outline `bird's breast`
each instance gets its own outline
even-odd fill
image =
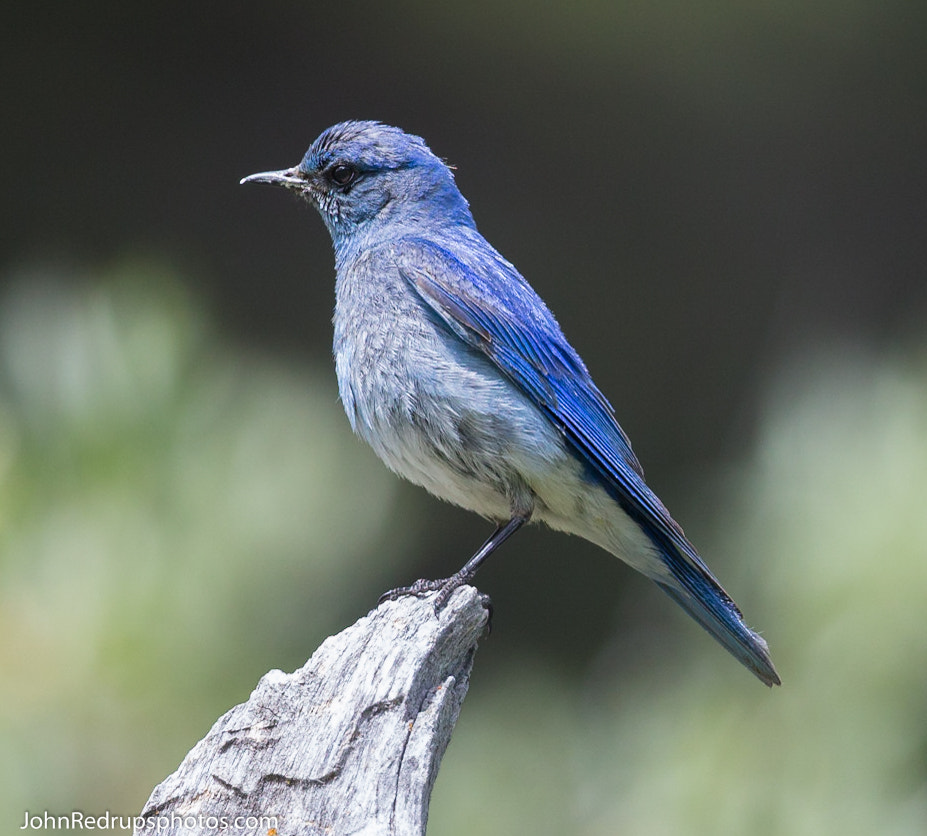
[[[539,462],[563,455],[562,438],[531,402],[500,374],[490,360],[458,339],[422,303],[398,275],[366,274],[362,265],[351,273],[340,275],[336,302],[334,352],[341,400],[354,430],[393,471],[444,499],[493,519],[508,519],[513,507],[533,508],[535,500],[531,485]]]

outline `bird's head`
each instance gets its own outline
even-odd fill
[[[347,121],[328,128],[314,141],[298,165],[290,169],[258,173],[245,178],[241,182],[265,182],[282,186],[303,196],[316,206],[331,234],[336,247],[362,229],[368,231],[376,224],[395,235],[448,224],[474,225],[467,203],[457,188],[449,167],[433,154],[422,139],[378,122],[368,121]]]

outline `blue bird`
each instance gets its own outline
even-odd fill
[[[383,597],[438,591],[437,610],[461,584],[468,583],[489,554],[530,519],[544,521],[552,528],[578,535],[609,551],[651,579],[767,686],[781,683],[763,639],[745,624],[741,613],[644,479],[643,471],[610,406],[547,307],[518,271],[482,237],[448,167],[419,137],[374,121],[347,121],[323,131],[294,168],[251,175],[240,182],[269,182],[297,193],[315,205],[332,237],[336,268],[334,351],[340,396],[353,429],[393,471],[441,498],[497,522],[497,529],[459,572],[447,579],[417,582]]]

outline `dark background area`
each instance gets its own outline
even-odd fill
[[[673,470],[725,452],[757,367],[795,342],[833,333],[877,340],[911,319],[912,305],[924,303],[927,58],[923,6],[913,3],[714,5],[681,9],[588,3],[570,5],[393,3],[129,4],[84,2],[9,9],[3,36],[5,103],[1,263],[58,258],[97,261],[129,246],[171,253],[196,269],[231,335],[266,346],[317,356],[328,351],[332,268],[328,241],[318,221],[270,191],[238,188],[239,177],[256,170],[293,164],[323,127],[345,118],[377,118],[419,133],[452,164],[483,231],[548,298],[655,469]]]
[[[100,265],[125,252],[147,252],[172,260],[206,298],[227,339],[260,351],[325,363],[330,352],[333,269],[330,241],[314,212],[275,190],[237,184],[248,173],[293,165],[322,128],[347,118],[379,119],[420,135],[452,165],[481,230],[545,298],[617,411],[654,486],[697,544],[700,531],[693,489],[706,467],[738,456],[752,440],[759,409],[757,389],[776,365],[828,340],[881,347],[920,333],[927,304],[924,269],[927,258],[927,8],[921,3],[641,4],[409,3],[30,3],[6,9],[0,52],[4,88],[0,276],[32,263]],[[584,666],[598,648],[585,637],[611,623],[622,589],[646,589],[607,554],[534,529],[515,538],[479,577],[497,604],[497,628],[508,631],[500,658],[516,652],[558,653],[563,666]],[[489,525],[436,502],[415,504],[409,487],[408,513],[423,516],[418,574],[439,575],[455,569],[488,532]],[[620,618],[637,619],[630,594]],[[556,602],[562,618],[539,615]]]

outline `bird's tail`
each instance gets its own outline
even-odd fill
[[[781,681],[772,662],[765,640],[745,624],[740,610],[696,554],[689,555],[671,547],[663,550],[670,576],[654,577],[655,583],[739,661],[768,686],[779,685]]]

